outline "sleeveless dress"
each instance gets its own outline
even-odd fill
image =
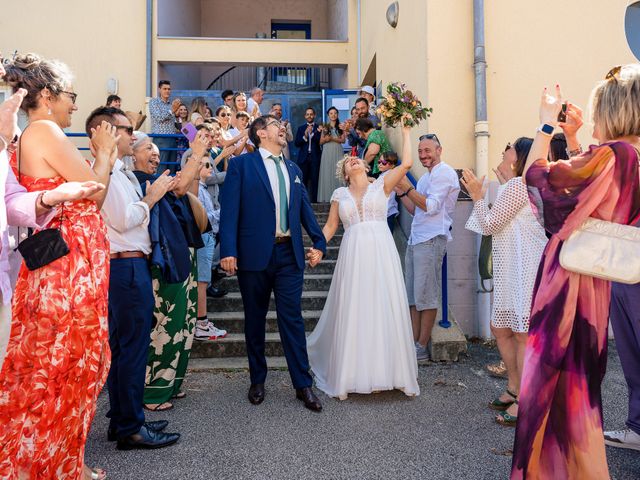
[[[340,188],[340,183],[336,176],[336,170],[338,161],[344,157],[343,145],[333,141],[324,144],[322,148],[322,153],[320,165],[318,191],[318,202],[329,202],[335,189]],[[335,138],[339,137],[337,129],[331,127],[331,136]]]
[[[79,200],[65,203],[61,223],[60,207],[48,227],[60,228],[70,250],[68,254],[37,270],[29,271],[23,262],[14,294],[12,329],[5,360],[0,377],[0,478],[82,479],[84,448],[99,393],[106,380],[110,363],[110,351],[108,345],[108,310],[109,244],[105,225],[94,200]],[[50,190],[65,182],[64,178],[34,178],[21,174],[21,183],[29,191]]]
[[[371,393],[376,391],[398,389],[410,396],[418,395],[417,364],[412,332],[410,314],[399,255],[387,224],[387,197],[384,192],[384,179],[380,178],[369,185],[360,206],[346,187],[337,188],[330,201],[339,203],[339,214],[345,230],[328,296],[318,324],[308,339],[308,351],[311,368],[316,378],[316,386],[330,396],[345,399],[349,393]]]

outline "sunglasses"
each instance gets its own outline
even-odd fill
[[[513,148],[511,143],[509,143],[511,142],[507,143],[506,148],[505,146],[504,152],[506,152],[512,148]]]
[[[219,114],[220,117],[224,117],[223,118],[228,116],[228,114],[224,112],[223,112]]]
[[[204,165],[204,168],[208,169],[211,168],[211,164],[210,162],[206,162]]]
[[[425,134],[419,137],[419,141],[428,140],[435,140],[441,147],[441,143],[438,138],[436,134]]]
[[[127,134],[131,136],[134,132],[134,127],[132,126],[115,125],[116,129],[120,129],[125,130]]]

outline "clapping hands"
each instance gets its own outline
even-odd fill
[[[312,268],[319,264],[322,259],[323,255],[322,251],[314,248],[310,247],[307,253],[306,257],[309,263],[309,266]]]
[[[486,176],[482,176],[479,180],[472,171],[468,169],[464,169],[462,177],[460,181],[467,190],[469,194],[473,201],[477,201],[483,199],[487,190],[487,187],[484,182]]]

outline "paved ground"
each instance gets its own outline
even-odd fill
[[[183,437],[177,445],[156,451],[119,452],[106,439],[107,395],[102,395],[88,444],[86,457],[88,464],[103,466],[111,479],[412,479],[508,479],[513,430],[495,424],[486,402],[503,388],[503,382],[485,375],[483,366],[498,359],[496,351],[485,346],[471,345],[469,356],[455,364],[434,364],[420,367],[419,378],[422,394],[413,400],[398,392],[351,396],[344,402],[321,396],[325,409],[320,415],[307,411],[294,397],[287,372],[279,371],[269,372],[266,402],[255,408],[245,399],[249,381],[247,372],[223,373],[192,373],[186,383],[187,398],[176,402],[176,408],[170,412],[149,414],[148,419],[169,419],[171,430],[181,431]],[[605,428],[619,428],[626,417],[626,388],[615,349],[611,347],[608,372],[603,387]],[[607,448],[612,479],[640,479],[640,452]]]

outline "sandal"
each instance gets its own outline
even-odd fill
[[[172,397],[172,398],[177,399],[182,399],[186,397],[188,395],[185,392],[181,391],[180,390],[177,394]]]
[[[486,365],[486,370],[489,372],[490,376],[497,378],[507,378],[507,371],[503,361],[502,361],[497,364]]]
[[[509,401],[505,402],[500,399],[500,396],[498,397],[488,404],[489,408],[500,411],[504,411],[512,405],[517,402],[517,395],[512,392],[507,388],[505,391],[506,394],[513,398],[513,401]]]
[[[160,404],[145,404],[144,403],[143,408],[150,411],[166,411],[170,410],[174,408],[174,405],[169,402],[164,402]]]
[[[107,478],[107,474],[105,470],[96,467],[92,469],[86,465],[84,467],[84,475],[85,479],[90,480],[104,480]]]
[[[503,426],[514,427],[516,426],[518,415],[512,415],[505,411],[501,411],[503,412],[499,412],[495,419],[497,423]],[[513,403],[516,405],[519,405],[517,400]]]

